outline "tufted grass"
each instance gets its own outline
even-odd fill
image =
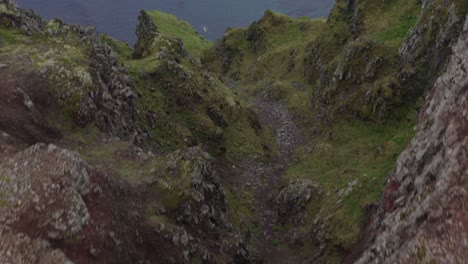
[[[164,34],[171,36],[180,38],[184,43],[185,47],[189,53],[196,58],[200,58],[203,52],[213,46],[212,42],[203,38],[191,25],[184,21],[170,14],[155,10],[156,11],[146,11],[150,15],[158,29],[158,31]]]

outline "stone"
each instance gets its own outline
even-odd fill
[[[317,200],[321,197],[322,193],[317,183],[310,180],[307,180],[297,180],[282,189],[278,195],[277,199],[279,220],[283,225],[289,222],[296,223],[300,223],[302,219],[301,215],[304,211],[308,203],[312,200]]]

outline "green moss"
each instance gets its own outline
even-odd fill
[[[0,179],[0,181],[2,181],[6,183],[9,183],[11,180],[8,176],[4,175],[6,176],[1,176]]]
[[[0,27],[0,39],[4,41],[7,44],[12,44],[19,43],[21,40],[25,38],[24,33],[23,35],[20,31],[13,29],[9,29]],[[1,42],[0,44],[0,48],[2,46]]]
[[[369,19],[368,25],[369,35],[376,31],[376,38],[380,41],[385,42],[393,46],[397,46],[404,40],[407,35],[409,30],[416,24],[421,10],[421,5],[420,1],[401,1],[395,0],[393,5],[386,6],[382,12],[378,14],[373,14]],[[375,21],[378,15],[378,23],[371,23],[370,20]]]
[[[192,26],[176,17],[170,14],[165,13],[158,11],[146,11],[150,15],[158,29],[159,32],[171,36],[180,38],[183,42],[185,47],[189,53],[196,58],[200,58],[203,52],[208,49],[212,47],[213,44],[209,41],[203,38]]]

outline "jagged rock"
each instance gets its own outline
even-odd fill
[[[95,44],[99,43],[99,35],[95,27],[91,26],[86,27],[78,25],[72,25],[66,24],[62,19],[55,18],[49,21],[48,21],[43,32],[47,32],[50,37],[69,36],[79,36],[83,40]]]
[[[168,59],[176,61],[180,61],[180,57],[187,57],[188,53],[185,48],[183,42],[180,38],[164,36],[158,32],[158,29],[154,22],[152,17],[145,11],[141,11],[138,20],[136,32],[138,38],[134,48],[134,51],[132,57],[135,59],[142,59],[156,53],[159,59]]]
[[[425,63],[432,66],[434,68],[440,67],[445,61],[438,61],[436,60],[446,58],[440,54],[449,52],[450,47],[446,47],[446,42],[452,42],[456,39],[461,26],[462,26],[463,18],[457,15],[457,11],[453,3],[449,5],[446,9],[447,14],[443,16],[433,17],[435,19],[427,19],[424,17],[428,17],[437,12],[440,7],[433,4],[434,1],[423,1],[422,18],[418,22],[410,31],[407,37],[399,49],[399,58],[401,67],[407,67],[408,64],[412,64],[421,59],[426,60]],[[434,42],[433,45],[425,46],[424,43]]]
[[[147,12],[142,10],[139,15],[138,20],[138,25],[136,30],[137,40],[134,49],[133,58],[137,59],[145,57],[143,55],[153,43],[155,37],[157,36],[158,32],[157,28],[152,19]]]
[[[468,66],[468,20],[467,20],[445,71],[436,81],[421,112],[417,133],[411,144],[399,157],[396,168],[390,178],[379,209],[373,217],[373,231],[376,237],[370,240],[371,244],[357,263],[464,263],[468,257],[466,247],[466,236],[467,224],[466,205],[468,201],[468,167],[468,157],[467,153],[468,137],[468,77],[466,73]]]
[[[247,31],[245,36],[247,40],[251,42],[252,48],[254,52],[256,52],[263,51],[267,46],[268,45],[267,40],[267,35],[266,31],[262,26],[260,21],[256,21],[250,25]]]
[[[5,206],[0,206],[0,224],[9,226],[15,230],[31,235],[45,234],[48,238],[57,239],[68,238],[80,231],[88,222],[90,217],[82,196],[89,192],[89,181],[86,164],[73,152],[58,148],[53,145],[37,144],[15,155],[11,158],[3,161],[0,165],[0,202]]]
[[[297,180],[293,182],[286,187],[281,190],[279,194],[277,199],[278,207],[278,214],[280,223],[284,224],[288,223],[292,223],[297,224],[301,223],[303,219],[303,213],[307,205],[311,200],[316,201],[321,197],[322,193],[317,183],[310,180],[307,180]]]
[[[72,264],[72,262],[59,250],[52,248],[48,242],[40,239],[33,239],[22,233],[15,233],[10,229],[0,226],[0,263],[30,264],[28,263],[47,264],[53,263],[62,264]]]
[[[213,158],[196,146],[185,151],[176,151],[172,156],[168,169],[174,171],[180,170],[181,167],[190,168],[186,175],[182,175],[182,177],[187,177],[190,182],[189,199],[183,202],[178,210],[177,221],[181,224],[188,227],[192,230],[196,231],[198,237],[204,237],[210,234],[213,235],[225,228],[226,222],[226,214],[225,195],[215,171],[213,167]]]
[[[92,72],[95,77],[93,91],[86,96],[82,98],[80,107],[76,114],[76,120],[79,125],[84,126],[92,121],[96,121],[97,126],[104,132],[114,136],[117,136],[125,140],[128,140],[137,145],[142,145],[148,135],[139,127],[136,101],[137,97],[134,92],[135,88],[132,80],[128,75],[126,69],[119,65],[115,52],[108,46],[104,44],[94,44],[92,47]]]
[[[8,0],[0,0],[0,25],[5,25],[5,26],[18,29],[29,35],[40,32],[44,29],[45,25],[45,21],[31,10],[22,10],[17,8],[14,1]]]

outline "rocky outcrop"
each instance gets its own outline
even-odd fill
[[[321,197],[322,193],[317,183],[310,180],[296,180],[281,190],[279,194],[277,199],[278,207],[278,214],[280,223],[284,224],[291,223],[295,225],[303,224],[303,217],[304,211],[309,202],[316,202]]]
[[[309,44],[308,58],[306,62],[310,83],[319,87],[314,92],[311,103],[318,115],[317,119],[325,123],[330,123],[339,115],[350,115],[364,119],[383,120],[392,115],[392,110],[408,102],[414,102],[427,91],[427,87],[440,72],[445,64],[450,53],[450,48],[458,35],[464,20],[463,7],[459,1],[423,1],[421,10],[415,9],[414,14],[408,13],[407,17],[414,15],[414,26],[409,31],[398,49],[388,44],[388,40],[382,41],[385,37],[376,37],[366,32],[366,18],[369,12],[383,12],[391,3],[378,4],[364,1],[337,1],[327,22],[329,29],[323,32],[316,40]],[[409,20],[399,21],[400,27],[409,26],[413,23]],[[397,29],[391,29],[393,35],[397,34]],[[395,43],[401,38],[393,36]]]
[[[267,47],[268,46],[267,33],[265,29],[262,26],[260,21],[255,21],[257,22],[252,23],[249,27],[245,34],[247,34],[245,36],[246,40],[250,41],[253,51],[256,52],[264,51]]]
[[[169,59],[179,62],[181,58],[189,56],[181,39],[176,37],[165,36],[160,33],[151,16],[147,12],[142,10],[138,18],[138,23],[136,31],[137,39],[132,57],[135,59],[142,59],[155,54],[160,59]]]
[[[63,239],[72,237],[82,230],[89,221],[90,217],[88,210],[83,200],[83,196],[89,192],[90,185],[87,165],[73,152],[59,148],[53,145],[37,144],[4,160],[0,164],[0,262],[5,263],[71,263],[60,250],[53,250],[45,239]]]
[[[136,31],[137,38],[138,38],[134,48],[133,58],[138,59],[143,58],[145,53],[151,46],[155,38],[158,34],[157,28],[152,19],[147,12],[142,10],[139,15],[138,20],[138,25]]]
[[[249,260],[249,253],[242,242],[231,229],[227,221],[225,194],[213,165],[214,159],[198,147],[188,149],[176,151],[167,157],[167,164],[157,173],[160,174],[153,184],[156,189],[162,188],[166,194],[171,192],[175,196],[171,202],[172,205],[167,208],[159,209],[157,214],[149,218],[148,222],[160,236],[170,241],[174,247],[178,249],[183,263],[191,263],[201,260],[208,263],[226,262],[232,258],[237,261]],[[167,218],[171,221],[161,221]]]
[[[138,123],[137,100],[134,83],[132,79],[128,74],[126,69],[118,62],[116,53],[108,46],[104,44],[97,43],[92,45],[91,62],[91,71],[94,77],[94,87],[87,95],[82,98],[80,107],[76,115],[77,123],[83,126],[94,121],[101,130],[101,131],[128,141],[140,146],[144,143],[148,136]]]
[[[5,161],[0,164],[0,190],[2,206],[0,208],[0,224],[4,225],[33,236],[44,234],[49,239],[61,239],[73,236],[83,228],[89,220],[89,214],[81,196],[89,193],[89,181],[86,164],[79,158],[77,154],[66,150],[60,149],[53,145],[37,144]]]
[[[45,21],[41,17],[37,15],[31,10],[26,10],[28,11],[17,9],[15,3],[11,0],[0,0],[0,25],[3,25],[7,27],[16,28],[29,35],[40,32],[45,28]]]
[[[191,148],[186,151],[177,151],[171,159],[170,170],[178,170],[182,167],[191,168],[187,175],[182,175],[182,177],[189,177],[191,184],[190,197],[179,209],[177,220],[179,223],[187,226],[191,229],[199,232],[198,237],[202,237],[217,232],[226,226],[226,214],[225,195],[213,166],[214,159],[209,156],[210,155],[199,148]]]
[[[400,76],[406,89],[404,96],[408,95],[419,96],[423,93],[435,76],[439,74],[446,62],[451,50],[451,44],[455,42],[463,25],[464,15],[460,12],[461,4],[456,1],[449,1],[447,4],[440,1],[429,0],[431,1],[422,1],[422,9],[418,21],[414,27],[409,31],[405,40],[400,47],[398,54],[399,58]]]
[[[41,83],[45,83],[46,89],[53,96],[64,112],[70,113],[77,125],[84,126],[93,122],[104,132],[140,146],[143,145],[148,136],[140,126],[137,108],[137,98],[135,85],[127,71],[119,61],[115,52],[107,44],[102,43],[95,28],[75,25],[68,25],[59,19],[55,19],[45,22],[31,12],[18,9],[11,1],[1,3],[0,11],[0,22],[10,28],[14,28],[29,34],[37,34],[55,41],[67,43],[66,48],[59,50],[54,50],[55,46],[49,47],[50,43],[40,43],[53,51],[39,55],[34,65],[11,65],[12,68],[24,68],[35,69],[42,78]],[[26,57],[30,57],[34,51],[22,49]],[[32,97],[27,91],[26,96]],[[14,77],[19,79],[20,75]]]
[[[465,27],[453,49],[453,53],[445,71],[437,80],[427,98],[427,102],[421,111],[417,133],[411,144],[399,157],[396,168],[391,176],[377,215],[373,219],[373,230],[376,235],[371,244],[357,263],[426,263],[430,262],[445,263],[464,263],[468,257],[466,248],[467,224],[466,206],[468,202],[468,151],[468,77],[466,71],[468,67],[468,23],[465,21]]]

